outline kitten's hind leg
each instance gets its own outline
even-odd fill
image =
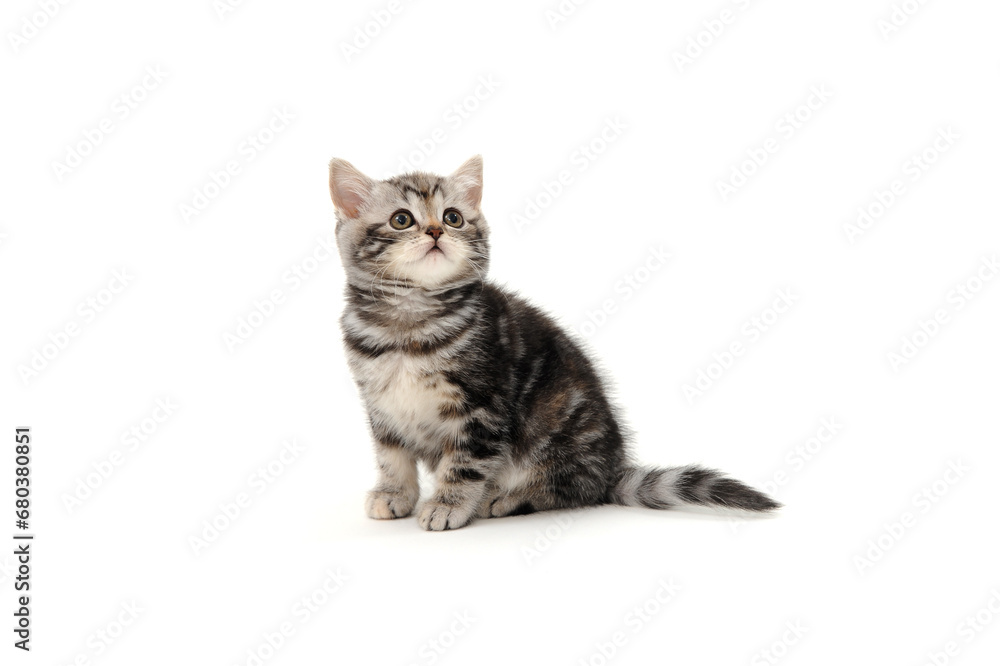
[[[409,516],[413,511],[419,496],[419,483],[416,460],[401,444],[387,437],[376,441],[375,447],[379,471],[379,479],[375,487],[369,492],[366,502],[366,512],[369,517],[375,519],[391,519]]]
[[[501,471],[490,487],[479,512],[480,517],[489,518],[528,514],[551,508],[551,499],[545,491],[544,481],[530,466],[513,461]]]
[[[484,503],[480,512],[482,517],[490,518],[531,514],[543,509],[540,505],[538,494],[521,490],[504,493],[492,498],[489,502]]]
[[[522,515],[543,511],[568,509],[605,504],[608,482],[604,468],[589,466],[563,467],[557,475],[550,474],[552,467],[547,465],[534,466],[523,464],[516,464],[500,473],[488,499],[480,509],[481,517],[497,517]]]
[[[433,496],[418,511],[418,522],[422,528],[432,531],[449,530],[463,527],[475,518],[499,461],[500,451],[492,446],[476,443],[458,446],[445,452],[437,469],[437,486]]]

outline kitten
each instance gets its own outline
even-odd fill
[[[336,240],[346,272],[346,307],[341,321],[348,362],[368,412],[380,477],[366,501],[367,516],[378,519],[402,518],[414,512],[419,496],[417,461],[423,461],[436,477],[435,493],[416,512],[420,526],[431,531],[461,528],[477,517],[496,517],[608,503],[666,509],[682,504],[709,505],[764,512],[781,506],[771,498],[716,471],[695,466],[663,468],[636,466],[627,451],[625,435],[600,377],[584,352],[550,317],[522,299],[485,279],[489,260],[489,228],[480,207],[483,182],[481,157],[475,156],[448,177],[416,172],[382,181],[370,179],[344,160],[333,159],[329,172],[331,196],[337,211]]]

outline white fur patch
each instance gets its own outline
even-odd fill
[[[454,441],[460,434],[462,423],[460,419],[443,419],[440,412],[443,406],[456,404],[460,397],[458,389],[448,382],[437,368],[434,357],[421,357],[402,352],[390,352],[373,359],[357,360],[355,370],[366,386],[365,397],[371,408],[373,419],[380,421],[396,432],[413,440],[414,444],[430,453],[438,453],[446,441]]]

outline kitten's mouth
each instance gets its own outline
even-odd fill
[[[439,254],[443,256],[445,255],[442,248],[435,244],[426,252],[425,257]]]

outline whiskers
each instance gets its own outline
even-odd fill
[[[405,278],[400,283],[399,276],[399,270],[403,264],[400,257],[391,257],[384,265],[378,268],[373,276],[369,286],[369,291],[373,301],[378,300],[375,294],[375,283],[378,282],[379,286],[379,290],[383,299],[386,295],[385,286],[385,277],[389,270],[393,268],[393,274],[389,283],[391,287],[400,288],[411,288],[411,286]]]
[[[479,265],[477,265],[477,260],[488,260],[488,254],[470,243],[477,241],[466,241],[470,244],[468,248],[468,253],[464,258],[464,262],[468,264],[477,275],[480,286],[480,294],[485,287],[486,281],[485,274]],[[487,239],[478,239],[484,241]]]
[[[439,243],[444,256],[429,256],[430,246],[421,238],[380,238],[383,251],[367,261],[367,291],[373,302],[395,301],[395,297],[405,296],[412,289],[421,288],[431,293],[465,284],[480,283],[481,289],[485,287],[489,253],[487,239],[466,239],[450,238]]]

